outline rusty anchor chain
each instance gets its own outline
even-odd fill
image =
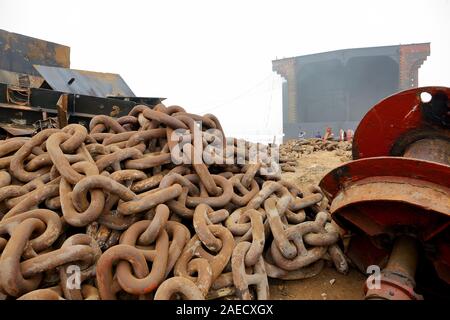
[[[143,105],[137,106],[126,116],[117,119],[102,115],[94,116],[88,128],[73,123],[61,129],[45,129],[30,138],[11,138],[0,142],[0,292],[9,298],[63,300],[124,299],[211,299],[232,295],[239,299],[270,299],[268,278],[299,279],[313,276],[320,272],[328,260],[341,272],[347,272],[348,265],[339,245],[339,235],[330,222],[320,189],[300,190],[294,185],[280,180],[280,167],[267,153],[252,161],[260,145],[236,139],[227,139],[218,119],[212,115],[201,116],[188,113],[181,107],[159,105],[152,109]],[[222,150],[207,147],[198,161],[196,152],[212,144],[226,149]],[[184,151],[183,162],[178,163],[180,151]]]

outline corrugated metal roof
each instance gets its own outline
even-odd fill
[[[86,95],[100,97],[117,96],[134,97],[135,95],[125,82],[120,75],[116,74],[87,71],[37,65],[34,65],[35,68],[53,90],[69,93]]]

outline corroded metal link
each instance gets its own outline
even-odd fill
[[[162,112],[155,111],[147,107],[142,113],[147,119],[155,120],[156,121],[174,129],[182,128],[187,130],[187,126],[181,121],[173,116],[167,114]]]
[[[277,208],[280,215],[284,215],[285,210],[286,210],[291,202],[292,197],[288,190],[284,186],[277,182],[272,181],[268,181],[263,184],[262,188],[259,192],[247,205],[248,208],[256,209],[263,205],[263,203],[267,198],[273,194],[276,194],[280,198],[277,202]]]
[[[58,288],[48,288],[46,289],[40,289],[32,291],[18,298],[17,300],[67,300],[60,295],[62,294]],[[99,300],[99,294],[97,288],[90,285],[83,285],[81,288],[82,295],[82,299],[87,300]]]
[[[324,228],[325,229],[318,233],[309,233],[305,235],[303,239],[306,244],[314,246],[329,246],[335,244],[339,239],[339,233],[331,223],[326,223]]]
[[[215,126],[216,129],[220,131],[223,138],[223,145],[225,148],[226,144],[226,137],[223,129],[218,118],[214,115],[209,113],[202,116],[205,118],[207,118],[214,122]]]
[[[147,169],[152,168],[166,164],[171,163],[171,154],[169,153],[158,153],[156,154],[146,154],[142,156],[142,157],[138,159],[130,160],[125,161],[125,167],[128,169],[136,169],[143,170]],[[132,148],[136,150],[138,149]]]
[[[98,300],[100,299],[99,292],[97,288],[91,285],[89,285],[85,284],[87,285],[82,285],[81,290],[84,300]]]
[[[69,161],[65,157],[60,145],[71,137],[68,133],[59,132],[53,134],[48,138],[47,143],[48,152],[53,162],[61,176],[65,178],[70,184],[75,184],[84,177],[71,167]]]
[[[26,197],[17,204],[6,213],[4,217],[6,219],[18,214],[19,213],[25,212],[35,208],[42,202],[59,194],[59,186],[56,184],[47,184],[43,186],[36,189],[30,193],[26,195]]]
[[[123,116],[117,119],[117,121],[120,125],[124,126],[125,125],[136,126],[140,123],[138,123],[138,119],[134,116],[126,115],[127,116]]]
[[[170,115],[172,115],[177,112],[186,112],[186,110],[182,107],[178,105],[172,105],[168,107],[166,107],[164,112]],[[161,103],[160,105],[162,105]]]
[[[22,222],[32,218],[42,221],[46,226],[45,230],[36,237],[29,240],[29,245],[36,253],[46,249],[52,245],[61,233],[62,227],[61,219],[55,212],[45,209],[36,209],[30,211],[18,214],[10,218],[3,218],[0,222],[0,235],[6,234],[12,235],[16,227],[18,227]]]
[[[212,251],[217,252],[222,246],[220,239],[216,238],[207,226],[212,224],[208,216],[209,214],[213,212],[212,208],[205,204],[199,204],[196,208],[194,212],[193,221],[193,225],[197,235],[207,248]]]
[[[91,131],[87,139],[91,139],[97,142],[98,143],[102,143],[104,139],[105,139],[114,135],[113,133],[108,133],[98,132],[96,133]],[[103,147],[105,147],[104,145]]]
[[[145,231],[140,235],[138,243],[142,245],[148,245],[154,242],[162,229],[165,229],[169,216],[170,212],[168,207],[164,204],[159,204],[156,208],[156,213],[153,219]]]
[[[304,235],[312,232],[319,233],[323,228],[327,219],[327,214],[323,212],[319,212],[316,216],[315,221],[307,221],[290,227],[285,230],[286,238],[293,241],[297,250],[297,255],[292,259],[285,258],[277,245],[276,241],[273,241],[270,248],[272,256],[277,266],[290,271],[298,269],[308,265],[320,259],[327,251],[327,247],[324,246],[314,247],[310,249],[306,249],[303,240]]]
[[[28,182],[38,177],[49,171],[45,168],[32,172],[26,171],[24,168],[24,162],[27,157],[31,154],[34,147],[39,146],[43,143],[53,134],[60,131],[56,129],[47,129],[40,132],[34,136],[21,147],[14,155],[11,159],[10,166],[10,171],[14,176],[14,177],[23,182]]]
[[[39,290],[34,290],[23,295],[18,298],[17,300],[65,300],[59,293],[54,290],[50,289],[37,289]]]
[[[110,117],[103,115],[96,115],[98,116],[94,116],[90,122],[89,127],[91,134],[94,133],[101,132],[105,130],[109,130],[114,132],[117,133],[125,132],[125,129],[114,119]]]
[[[139,181],[135,182],[131,185],[131,190],[138,193],[147,191],[158,186],[162,180],[164,176],[161,174],[157,174]]]
[[[75,234],[67,239],[63,244],[61,248],[66,248],[70,246],[77,245],[86,245],[92,248],[94,252],[94,256],[93,263],[90,263],[84,266],[77,264],[81,270],[80,279],[80,283],[87,279],[95,276],[95,264],[98,260],[102,253],[100,248],[97,242],[91,237],[85,234]],[[82,300],[83,298],[82,290],[78,288],[72,288],[72,286],[68,285],[70,279],[67,277],[72,274],[69,273],[70,269],[74,264],[70,263],[63,266],[59,269],[60,283],[61,288],[65,299],[74,300]]]
[[[84,126],[77,124],[69,124],[62,129],[62,132],[68,133],[71,136],[67,140],[60,145],[61,149],[64,153],[72,153],[76,151],[82,144],[85,140],[87,136],[87,130]]]
[[[174,184],[177,183],[184,187],[188,188],[190,196],[195,196],[200,194],[200,191],[198,187],[191,182],[188,178],[181,175],[177,173],[169,173],[163,177],[159,185],[160,188],[165,188]]]
[[[0,188],[4,187],[5,186],[9,186],[11,182],[11,175],[6,171],[0,171]]]
[[[42,154],[37,156],[28,162],[25,167],[25,170],[30,171],[35,171],[39,169],[44,167],[53,165],[53,161],[48,153],[44,153]],[[81,161],[85,160],[83,155],[81,154],[77,154],[73,155],[69,154],[64,154],[63,156],[67,159],[70,164]]]
[[[6,245],[7,244],[7,240],[1,237],[0,238],[0,256],[1,254],[1,253]]]
[[[193,282],[188,279],[181,277],[173,277],[163,282],[158,289],[155,294],[155,300],[169,300],[173,295],[177,293],[182,295],[185,299],[190,300],[204,300],[204,296],[200,290]]]
[[[116,181],[121,182],[131,182],[143,180],[147,178],[147,175],[143,172],[139,170],[130,169],[126,169],[124,170],[116,171],[112,173],[110,177]]]
[[[60,182],[59,191],[62,211],[65,221],[71,225],[76,226],[84,226],[97,219],[102,212],[105,202],[105,196],[101,189],[95,189],[91,190],[91,200],[89,204],[81,202],[82,203],[77,203],[77,207],[84,209],[82,212],[78,212],[72,200],[73,191],[69,182],[63,177]],[[83,171],[88,176],[98,175],[98,170],[94,164],[85,161],[83,162],[79,162],[73,165],[74,170],[78,170]]]
[[[180,118],[180,116],[188,117],[195,121],[199,122],[203,125],[201,126],[207,126],[205,127],[215,129],[216,125],[214,121],[207,117],[190,113],[184,112],[176,112],[171,115],[177,118]]]
[[[171,240],[169,248],[167,266],[165,276],[166,278],[170,272],[171,272],[177,261],[181,255],[185,246],[189,241],[191,237],[190,232],[188,228],[182,224],[175,221],[168,221],[166,227],[169,236],[173,240]]]
[[[165,273],[165,278],[169,274],[181,254],[183,249],[190,238],[190,233],[187,227],[179,223],[172,221],[167,221],[166,228],[168,235],[172,237],[172,240],[169,247],[168,254],[167,267]],[[142,220],[132,225],[122,236],[120,241],[122,244],[126,244],[138,247],[148,261],[153,261],[155,258],[156,252],[152,247],[150,250],[148,246],[142,246],[138,245],[139,238],[152,223],[154,221]]]
[[[150,273],[142,277],[133,272],[129,263],[125,261],[120,261],[117,266],[116,276],[118,281],[122,288],[126,289],[127,292],[137,295],[147,294],[155,290],[164,279],[167,265],[169,244],[169,240],[167,232],[165,230],[161,230],[156,241],[155,252],[152,263],[152,268]],[[121,243],[126,243],[125,234],[124,233]],[[126,231],[127,234],[131,228]]]
[[[190,159],[193,167],[200,179],[203,184],[210,195],[215,196],[220,193],[220,189],[216,184],[215,180],[209,172],[207,166],[203,163],[201,159],[197,159],[197,157],[201,158],[202,150],[202,145],[201,141],[197,141],[194,132],[196,132],[196,124],[194,120],[190,117],[182,114],[177,116],[177,119],[179,119],[187,125],[193,137],[191,145],[191,150]],[[170,137],[168,137],[169,142]]]
[[[119,244],[108,249],[102,254],[97,263],[96,281],[101,300],[117,300],[116,293],[114,289],[113,270],[113,265],[119,261],[124,262],[126,261],[130,263],[133,269],[133,274],[137,277],[142,279],[149,274],[148,266],[144,256],[139,250],[134,247],[129,245]],[[127,283],[121,282],[120,287],[127,292],[131,293],[134,291]]]
[[[245,188],[249,188],[253,181],[255,176],[259,170],[261,166],[261,163],[255,163],[257,164],[253,164],[249,165],[246,171],[241,180],[242,184]]]
[[[103,139],[102,144],[106,146],[107,145],[115,144],[120,142],[127,141],[136,133],[138,132],[136,131],[127,131],[125,132],[124,132],[112,135]]]
[[[101,175],[92,175],[84,178],[74,186],[72,193],[72,199],[73,203],[84,204],[87,202],[86,197],[88,191],[94,189],[100,189],[109,193],[117,196],[124,201],[130,201],[137,198],[135,193],[130,190],[125,186],[118,182],[114,179]],[[87,205],[80,206],[86,209]]]
[[[144,146],[144,150],[146,149],[146,145],[151,139],[162,138],[166,137],[166,131],[168,131],[164,128],[155,128],[157,129],[152,129],[135,132],[128,140],[126,146],[129,147],[135,147],[141,144],[145,145]]]
[[[13,185],[8,185],[10,186],[5,186],[0,188],[0,202],[2,202],[8,199],[17,197],[22,196],[28,193],[28,191],[23,186]]]
[[[146,118],[150,120],[158,122],[175,129],[180,128],[187,128],[186,125],[172,116],[163,112],[153,110],[146,106],[142,105],[135,106],[130,112],[129,115],[135,116],[141,113]]]
[[[212,284],[212,271],[211,266],[207,260],[203,258],[197,258],[192,260],[188,263],[187,270],[189,274],[198,273],[197,281],[195,281],[196,286],[200,289],[204,296],[206,296]]]
[[[344,254],[338,244],[333,244],[328,247],[328,253],[330,257],[330,258],[333,262],[336,269],[338,271],[341,273],[345,274],[348,272],[349,268],[347,260]]]
[[[295,197],[303,197],[303,192],[294,184],[290,182],[284,180],[280,180],[279,183],[286,187],[291,194]]]
[[[292,271],[288,271],[283,269],[279,267],[274,264],[273,259],[270,254],[270,249],[265,256],[265,267],[267,274],[267,276],[271,278],[275,278],[283,280],[297,280],[309,278],[313,277],[320,273],[324,267],[325,263],[323,259],[321,259],[309,265]]]
[[[134,148],[126,148],[124,149],[120,149],[112,153],[99,157],[97,161],[96,162],[97,167],[100,172],[104,170],[115,163],[119,163],[128,159],[138,159],[142,158],[143,154],[138,149]],[[130,169],[136,169],[134,168],[127,168]]]
[[[254,269],[253,274],[247,274],[245,268],[245,258],[251,246],[250,242],[242,242],[237,244],[233,252],[231,263],[233,276],[233,281],[236,288],[236,293],[239,298],[243,300],[251,300],[249,288],[250,285],[255,285],[257,289],[257,296],[258,300],[267,300],[269,297],[269,286],[263,258],[260,254],[253,268]]]
[[[209,225],[208,227],[214,236],[218,237],[222,242],[222,246],[218,254],[214,255],[211,254],[201,247],[197,248],[196,255],[203,258],[207,259],[210,263],[212,268],[212,281],[218,278],[228,263],[231,257],[232,252],[234,248],[234,240],[232,235],[230,231],[224,227],[219,225]],[[196,234],[193,238],[199,238]]]
[[[174,268],[174,275],[181,277],[186,278],[194,282],[205,296],[209,290],[211,286],[213,281],[212,276],[212,268],[210,263],[207,259],[203,258],[195,258],[196,251],[202,244],[198,237],[192,237],[187,244],[184,250],[177,261]],[[198,277],[194,277],[191,275],[196,273]]]
[[[23,145],[29,141],[29,138],[22,138],[16,139],[18,138],[11,138],[13,139],[2,140],[0,144],[0,157],[5,157],[5,156],[15,152],[20,149]]]
[[[33,180],[26,184],[22,186],[21,187],[28,193],[35,191],[42,187],[46,185],[56,185],[60,182],[60,178],[58,177],[55,178],[51,180],[46,178],[50,178],[49,175],[50,174],[46,174],[42,176]],[[9,199],[5,201],[6,205],[8,208],[12,208],[27,198],[28,194],[24,194],[24,195]]]
[[[188,196],[186,200],[186,205],[189,207],[194,207],[201,203],[205,203],[214,208],[218,207],[222,207],[226,205],[230,201],[232,197],[233,191],[231,183],[225,178],[218,175],[211,175],[214,181],[222,190],[220,195],[216,196],[207,197],[199,196]],[[193,174],[191,175],[186,175],[185,177],[197,185],[201,180],[199,176]]]
[[[30,259],[21,262],[21,271],[24,277],[28,278],[36,275],[76,261],[83,261],[92,265],[95,261],[95,252],[89,245],[72,245],[67,247],[59,249],[39,255]]]
[[[187,187],[182,187],[182,191],[177,199],[167,201],[166,203],[169,207],[171,211],[182,217],[187,219],[191,219],[193,218],[194,210],[190,208],[186,207],[186,201],[189,191]]]
[[[249,248],[245,257],[245,265],[248,267],[255,265],[258,261],[262,255],[264,247],[265,241],[264,227],[262,218],[261,214],[257,211],[253,209],[248,209],[244,214],[244,216],[248,217],[251,222],[252,240],[250,248]]]
[[[93,158],[94,159],[95,159],[100,155],[105,155],[107,152],[106,147],[101,144],[97,143],[94,143],[86,145],[86,148]]]
[[[294,212],[288,209],[285,212],[285,216],[288,222],[293,223],[291,224],[296,224],[304,222],[306,218],[306,213],[304,209],[303,209],[298,210],[298,212]]]
[[[242,206],[246,206],[249,202],[260,190],[259,186],[256,181],[252,179],[250,182],[251,187],[249,191],[242,181],[245,178],[244,174],[238,174],[233,176],[228,180],[232,183],[233,187],[237,189],[242,195],[242,197],[235,192],[234,191],[232,197],[232,201],[235,205]]]
[[[264,205],[271,231],[274,238],[274,242],[284,257],[291,259],[295,257],[298,254],[296,246],[290,242],[285,232],[285,228],[281,220],[280,214],[277,208],[275,199],[271,198],[265,200]]]
[[[239,208],[237,209],[229,216],[225,222],[225,226],[231,231],[233,235],[238,236],[242,236],[251,229],[251,225],[249,222],[241,221],[240,220],[241,217],[244,213],[246,209],[245,207],[243,208]]]
[[[290,203],[289,209],[295,211],[303,209],[319,202],[323,199],[323,195],[318,193],[314,194],[307,195],[303,198],[294,198],[296,199]]]
[[[41,231],[45,229],[45,225],[40,219],[30,218],[22,222],[16,227],[4,249],[0,258],[0,269],[2,272],[0,275],[0,287],[9,295],[16,297],[33,290],[37,289],[43,275],[37,274],[33,277],[25,278],[21,271],[21,257],[32,234],[36,231]]]
[[[176,184],[164,189],[152,190],[150,191],[155,191],[149,194],[142,194],[138,196],[138,198],[127,202],[123,202],[118,205],[117,209],[118,213],[125,215],[130,215],[145,211],[151,209],[159,204],[167,202],[169,200],[176,198],[181,194],[182,188],[180,185]]]

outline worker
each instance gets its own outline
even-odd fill
[[[325,141],[332,138],[335,135],[332,132],[332,131],[331,127],[327,127],[326,130],[325,135],[324,133],[323,141]]]
[[[340,129],[339,132],[339,141],[344,141],[345,137],[345,131],[342,129]]]
[[[354,132],[352,129],[348,129],[346,135],[346,141],[350,141],[351,142],[353,138]]]

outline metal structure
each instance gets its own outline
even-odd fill
[[[36,68],[45,81],[44,86],[47,85],[53,90],[76,94],[82,94],[97,97],[101,97],[105,98],[110,96],[114,97],[118,96],[125,97],[131,97],[135,95],[122,78],[117,74],[96,72],[54,67],[35,65]]]
[[[300,131],[306,132],[306,137],[314,137],[319,131],[322,135],[326,127],[330,127],[336,136],[340,129],[346,130],[350,129],[354,130],[367,111],[379,100],[396,92],[418,86],[418,70],[430,53],[430,43],[415,44],[349,49],[307,55],[281,59],[272,61],[273,70],[279,74],[287,81],[283,83],[283,125],[284,139],[297,138]]]
[[[365,272],[367,267],[371,265],[386,266],[382,272],[381,288],[376,289],[366,287],[366,298],[399,299],[418,299],[422,297],[414,292],[417,268],[418,274],[427,268],[428,279],[434,274],[450,286],[450,107],[450,89],[443,87],[423,87],[404,91],[384,99],[370,110],[363,119],[357,129],[353,145],[353,156],[355,160],[334,169],[323,178],[320,185],[331,202],[330,211],[335,221],[344,228],[355,233],[349,248],[348,255],[361,271]],[[417,285],[419,290],[430,295],[429,280]],[[427,100],[423,95],[430,95]]]
[[[120,75],[79,70],[68,69],[70,65],[70,48],[59,44],[0,30],[0,107],[2,111],[0,115],[0,134],[4,136],[28,135],[40,130],[56,126],[62,127],[69,123],[77,123],[87,126],[94,115],[105,115],[115,117],[126,116],[135,105],[142,104],[152,107],[161,102],[165,98],[153,97],[136,97]]]

